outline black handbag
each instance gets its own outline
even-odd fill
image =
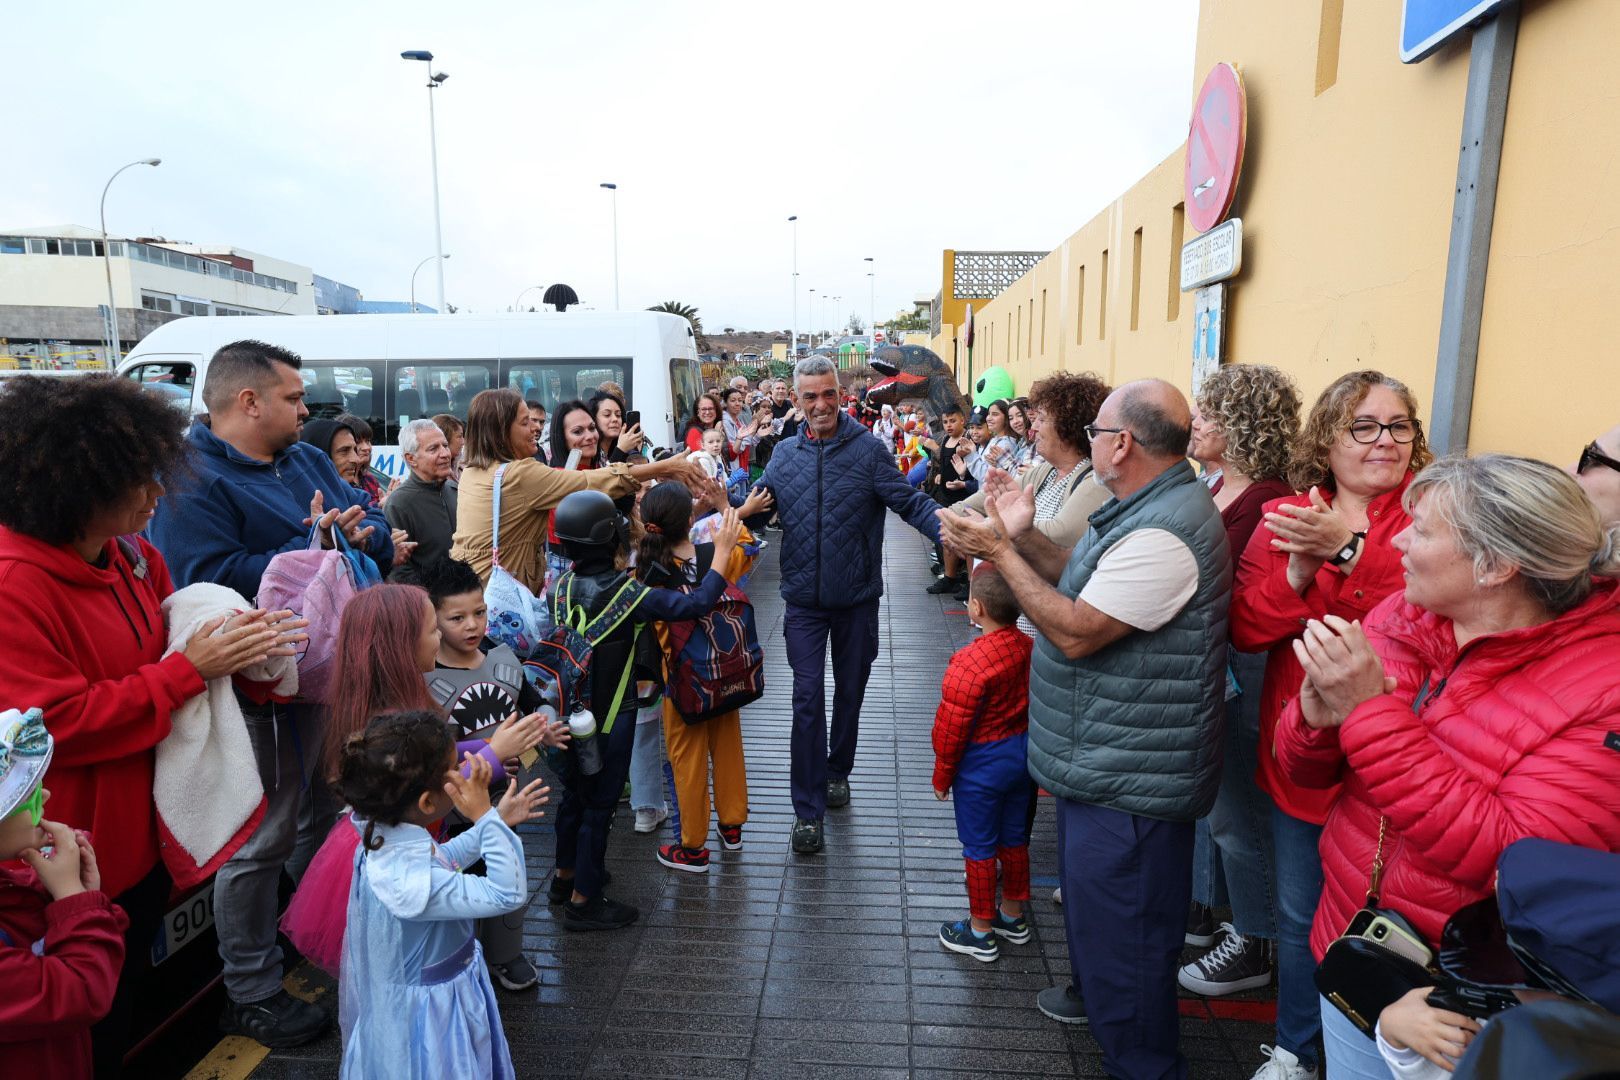
[[[1363,937],[1345,935],[1331,944],[1315,974],[1315,982],[1320,993],[1369,1038],[1374,1037],[1379,1016],[1384,1009],[1417,987],[1438,985],[1438,981],[1426,968]]]

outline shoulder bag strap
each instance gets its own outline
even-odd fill
[[[500,518],[502,478],[508,463],[501,463],[496,469],[493,480],[493,510],[492,533],[492,564],[499,568],[499,526]]]

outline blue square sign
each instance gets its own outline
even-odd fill
[[[1400,60],[1405,63],[1412,63],[1425,58],[1458,33],[1490,15],[1514,0],[1404,0],[1400,40]]]

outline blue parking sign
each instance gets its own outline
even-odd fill
[[[1402,62],[1411,63],[1421,60],[1439,48],[1452,37],[1493,13],[1513,0],[1404,0],[1399,49]]]

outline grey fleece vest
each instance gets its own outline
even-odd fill
[[[1091,527],[1074,549],[1056,587],[1067,597],[1077,598],[1108,549],[1132,531],[1147,528],[1165,529],[1186,543],[1196,558],[1200,576],[1195,593],[1179,613],[1156,632],[1135,631],[1094,654],[1072,661],[1042,635],[1037,637],[1030,679],[1029,771],[1041,786],[1058,796],[1157,819],[1190,822],[1210,810],[1219,784],[1232,565],[1224,526],[1207,490],[1187,463],[1179,463],[1126,499],[1109,501],[1090,517]]]

